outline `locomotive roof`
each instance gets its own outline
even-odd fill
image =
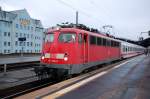
[[[48,33],[51,32],[59,31],[62,32],[67,32],[65,31],[71,32],[84,33],[90,34],[90,35],[102,37],[108,39],[118,41],[120,40],[115,39],[109,35],[108,36],[104,34],[100,33],[92,32],[80,29],[76,28],[60,28],[58,29],[50,29],[49,28]]]
[[[114,38],[109,35],[104,34],[100,33],[92,32],[81,29],[75,28],[62,28],[56,29],[58,28],[52,28],[54,29],[50,29],[49,28],[48,33],[51,32],[59,31],[62,32],[67,32],[65,31],[69,32],[73,32],[82,33],[86,33],[91,35],[100,37],[105,38],[111,40],[118,41],[118,42],[127,44],[132,45],[141,46],[139,45],[130,43],[125,41],[119,40]]]

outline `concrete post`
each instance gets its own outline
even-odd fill
[[[4,64],[4,75],[6,75],[7,71],[7,64]]]

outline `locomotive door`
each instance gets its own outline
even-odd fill
[[[83,36],[83,54],[84,60],[83,58],[84,63],[87,63],[88,61],[88,56],[89,58],[88,53],[88,36],[89,35],[85,34]]]

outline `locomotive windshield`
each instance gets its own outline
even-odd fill
[[[48,34],[47,33],[45,40],[45,42],[53,42],[54,40],[54,34],[52,33]]]
[[[71,43],[75,42],[76,34],[74,33],[60,33],[59,38],[59,42],[70,43]]]

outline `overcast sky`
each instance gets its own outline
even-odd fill
[[[32,18],[40,19],[41,20],[44,27],[50,27],[63,22],[74,22],[75,24],[75,13],[77,9],[79,12],[79,23],[86,24],[86,25],[100,29],[102,29],[101,27],[104,25],[111,25],[113,26],[113,30],[116,34],[112,33],[116,36],[127,38],[134,40],[137,40],[140,35],[140,32],[144,32],[150,30],[150,0],[0,0],[0,6],[2,6],[2,9],[8,11],[16,10],[26,8]]]

